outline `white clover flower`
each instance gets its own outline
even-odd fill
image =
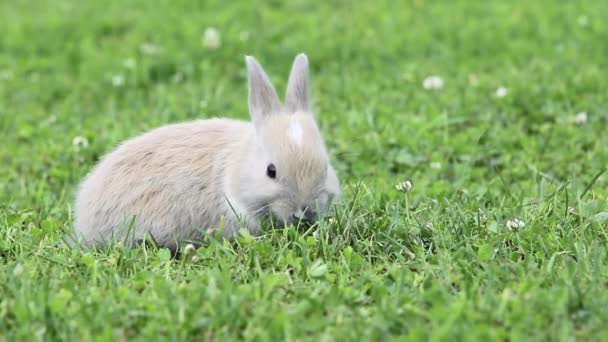
[[[161,51],[161,48],[159,46],[152,43],[144,43],[140,45],[140,51],[144,54],[150,55],[157,54]]]
[[[525,227],[525,223],[521,220],[517,218],[513,218],[515,219],[509,220],[507,221],[506,226],[509,230],[517,230],[521,229]]]
[[[0,70],[0,80],[9,80],[13,78],[13,73],[11,70],[7,69],[4,69]]]
[[[441,169],[442,166],[440,162],[432,162],[430,165],[431,168],[434,169]]]
[[[471,86],[477,86],[479,83],[479,78],[477,74],[476,74],[473,73],[468,75],[468,80]]]
[[[172,82],[177,83],[181,83],[179,82],[183,81],[184,77],[182,72],[176,72],[172,77]]]
[[[239,40],[243,42],[244,42],[248,41],[250,37],[250,33],[247,31],[241,31],[239,35]]]
[[[86,137],[81,136],[77,136],[73,138],[72,142],[73,146],[80,148],[84,148],[88,147],[89,144],[87,139],[86,138]]]
[[[430,75],[432,76],[429,76],[424,79],[422,84],[424,89],[431,90],[438,90],[443,88],[444,84],[444,83],[443,79],[439,76],[435,75]]]
[[[412,187],[412,183],[408,180],[405,181],[400,183],[395,186],[396,189],[401,192],[406,193],[410,191]]]
[[[136,68],[137,63],[135,59],[133,58],[127,58],[123,63],[124,67],[132,70]]]
[[[575,208],[571,206],[568,206],[567,211],[568,209],[568,213],[573,214],[575,213]]]
[[[220,35],[219,31],[215,28],[214,27],[210,27],[205,30],[204,35],[202,41],[204,47],[210,49],[216,49],[220,47],[221,43]]]
[[[22,264],[21,263],[17,263],[14,268],[13,271],[13,276],[19,276],[24,272],[24,268]]]
[[[575,123],[578,124],[584,124],[587,122],[588,118],[588,116],[586,112],[581,112],[577,113],[574,119]]]
[[[111,79],[112,85],[115,87],[120,87],[124,85],[125,81],[125,79],[123,75],[117,74],[118,75],[113,75]]]
[[[506,87],[502,86],[501,86],[497,88],[495,92],[496,97],[497,97],[501,98],[506,96],[508,93],[508,89]]]
[[[316,240],[318,240],[319,235],[319,231],[317,230],[316,230],[312,233],[312,237]]]

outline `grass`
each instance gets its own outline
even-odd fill
[[[606,136],[608,117],[607,1],[407,1],[400,4],[383,0],[368,2],[327,1],[255,4],[251,2],[125,1],[1,1],[0,7],[0,340],[237,340],[600,340],[608,338],[608,152]],[[102,154],[127,137],[166,123],[218,115],[247,119],[244,54],[254,54],[267,69],[279,89],[283,89],[292,58],[302,50],[310,56],[315,109],[345,191],[343,203],[313,232],[290,228],[254,238],[244,235],[232,243],[210,236],[194,254],[173,260],[167,250],[143,247],[129,251],[117,245],[107,251],[91,252],[56,245],[70,228],[72,198],[76,185]],[[207,27],[217,27],[221,36],[221,47],[209,50],[200,42]],[[445,83],[441,90],[425,90],[421,84],[428,75],[440,75]],[[408,178],[414,185],[408,194],[399,193],[394,186]],[[577,112],[588,112],[588,121],[578,125],[574,119]],[[516,218],[524,222],[524,227],[507,229]],[[494,95],[500,86],[507,87],[506,97]],[[79,136],[89,141],[87,146],[72,143]]]

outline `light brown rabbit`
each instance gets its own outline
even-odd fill
[[[308,87],[308,59],[303,53],[295,57],[287,87],[285,105],[281,104],[272,84],[262,68],[252,56],[246,56],[249,85],[249,110],[253,122],[217,118],[170,125],[158,128],[126,141],[102,158],[80,185],[75,204],[75,238],[88,246],[104,246],[111,240],[139,241],[149,233],[159,245],[175,249],[180,242],[199,239],[208,229],[223,229],[224,236],[231,236],[243,226],[254,234],[260,232],[260,218],[269,214],[286,225],[305,220],[316,220],[319,214],[325,213],[331,201],[340,195],[339,181],[327,155],[325,146],[310,108]]]

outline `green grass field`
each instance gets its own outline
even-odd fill
[[[384,1],[267,2],[124,1],[8,0],[0,3],[0,341],[41,340],[89,341],[158,340],[548,340],[608,340],[608,149],[608,1]],[[126,138],[166,123],[215,116],[248,119],[244,54],[253,54],[266,68],[279,90],[283,90],[293,57],[303,51],[310,57],[315,110],[344,190],[343,202],[313,230],[291,228],[269,232],[259,239],[244,235],[233,242],[209,237],[194,254],[172,259],[168,250],[145,247],[129,250],[116,246],[107,251],[73,250],[58,244],[72,225],[71,203],[76,186],[101,155]],[[442,89],[425,89],[425,78],[434,75],[442,77]],[[394,186],[408,179],[414,184],[409,194],[398,192]],[[220,42],[204,39],[208,27],[218,29]]]

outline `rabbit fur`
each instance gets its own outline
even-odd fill
[[[87,246],[106,246],[110,240],[141,241],[148,233],[160,245],[175,249],[181,242],[199,239],[209,230],[221,229],[224,236],[233,236],[242,226],[254,234],[261,233],[260,220],[268,214],[284,225],[295,224],[302,220],[315,220],[326,211],[332,200],[340,196],[339,180],[329,160],[324,143],[310,108],[309,97],[309,69],[307,55],[299,54],[294,60],[288,82],[285,103],[281,103],[270,80],[258,62],[251,56],[245,56],[248,74],[249,108],[251,122],[222,118],[216,118],[173,124],[154,129],[120,144],[116,149],[104,156],[80,184],[75,200],[75,221],[74,238]]]

